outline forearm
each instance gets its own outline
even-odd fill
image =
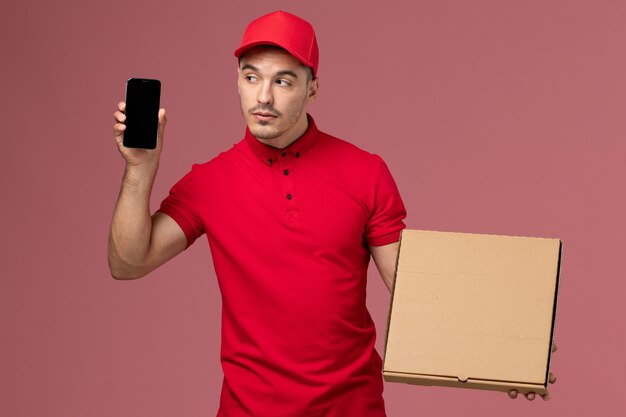
[[[395,270],[399,247],[399,242],[395,242],[390,244],[382,246],[374,246],[370,247],[370,251],[382,278],[389,291],[391,291],[393,287],[395,278]]]
[[[108,255],[109,267],[113,276],[117,278],[135,278],[142,275],[142,267],[145,263],[150,247],[152,224],[149,204],[152,187],[157,169],[157,165],[142,167],[127,167],[122,182],[110,229]]]

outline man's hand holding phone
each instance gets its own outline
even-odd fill
[[[126,108],[126,102],[122,101],[118,103],[118,109],[114,114],[114,137],[117,143],[120,152],[126,161],[128,167],[144,167],[156,169],[161,152],[165,126],[167,122],[164,108],[158,109],[158,124],[156,146],[154,149],[131,148],[124,146],[124,132],[126,129],[126,116],[125,112]]]

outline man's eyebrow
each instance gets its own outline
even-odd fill
[[[288,75],[293,77],[297,79],[298,77],[296,73],[290,70],[281,70],[283,71],[278,71],[276,74],[276,76]]]
[[[241,69],[244,70],[249,69],[253,71],[258,71],[258,68],[250,64],[244,64]]]
[[[282,76],[287,75],[291,76],[296,79],[298,79],[298,75],[293,71],[289,70],[281,70],[276,73],[275,76]],[[260,70],[256,67],[250,64],[247,63],[242,66],[241,70],[247,70],[258,71]]]

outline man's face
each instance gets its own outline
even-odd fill
[[[287,52],[278,48],[255,47],[245,53],[239,62],[238,79],[238,89],[243,116],[253,136],[265,143],[278,148],[282,148],[288,145],[304,133],[307,127],[306,106],[315,99],[317,91],[317,79],[311,80],[308,68],[304,66],[295,58]]]

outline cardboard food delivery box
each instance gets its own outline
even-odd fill
[[[562,242],[558,239],[518,237],[412,230],[404,230],[402,234],[388,320],[383,369],[385,381],[424,385],[433,385],[507,391],[515,388],[521,393],[545,394],[547,390],[556,309]]]

